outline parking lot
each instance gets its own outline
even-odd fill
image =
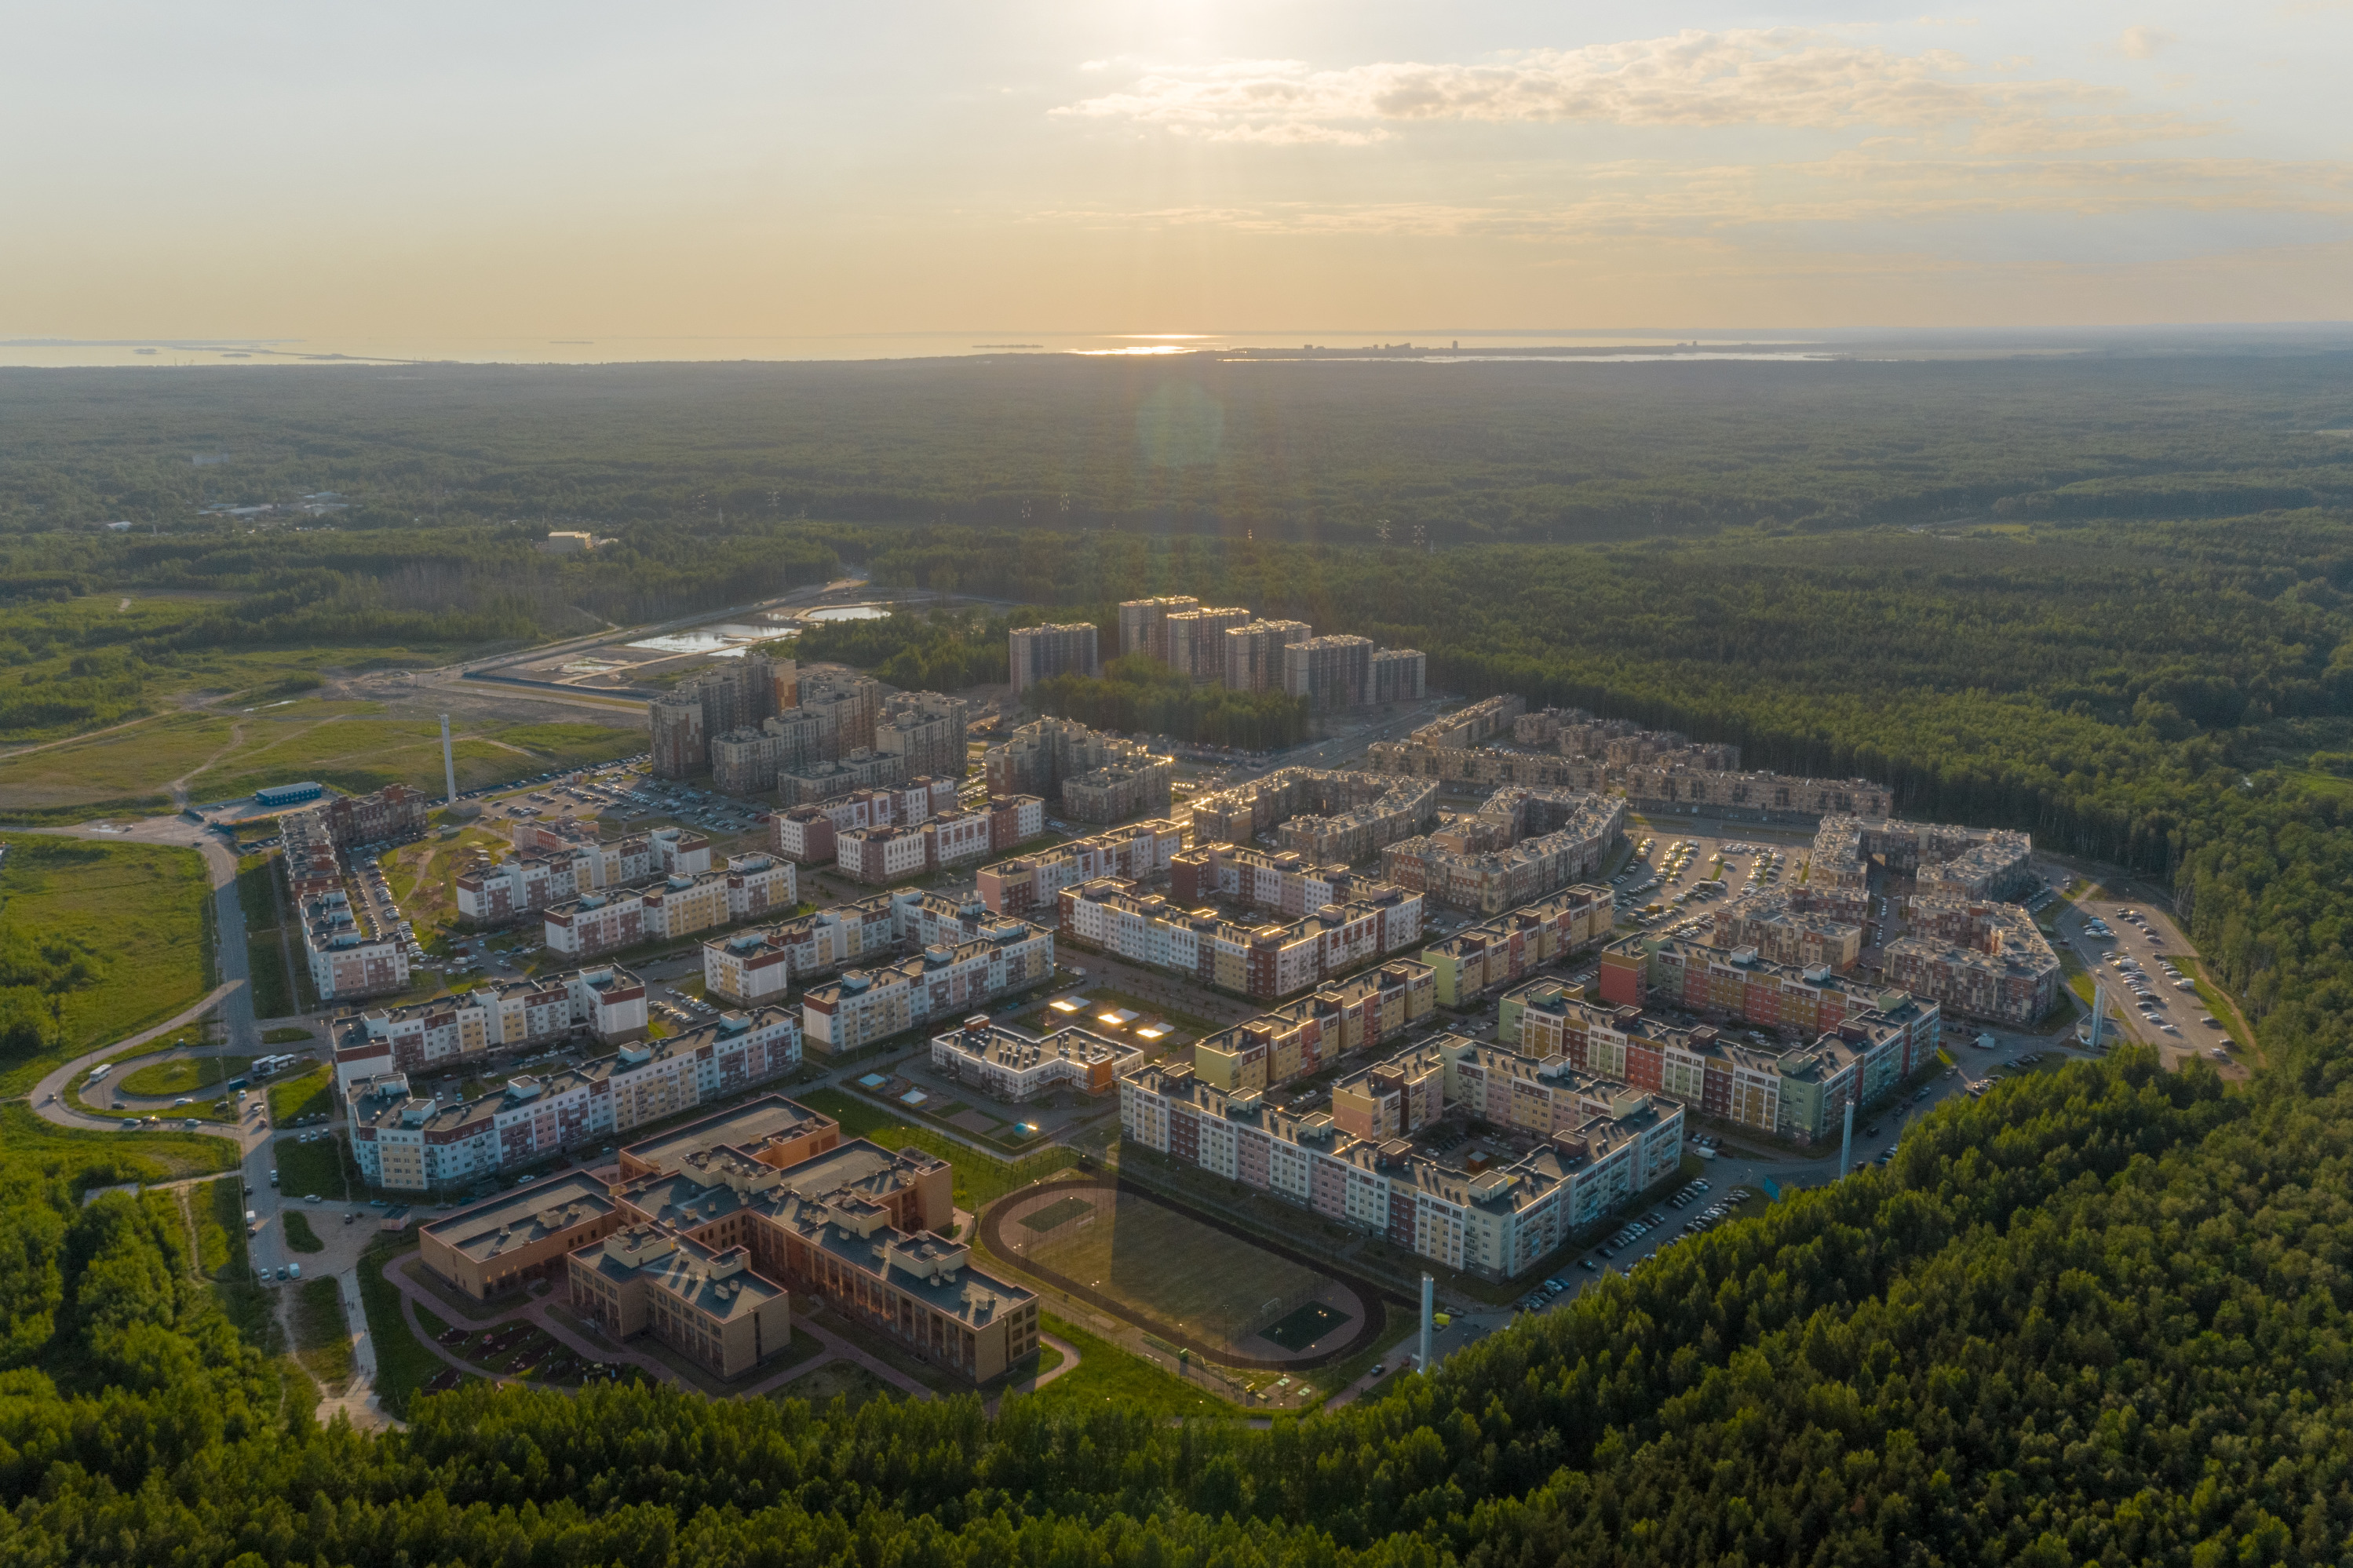
[[[2110,1033],[2158,1047],[2170,1068],[2190,1056],[2201,1056],[2233,1077],[2245,1070],[2235,1059],[2229,1033],[2185,978],[2195,969],[2193,949],[2168,914],[2146,903],[2113,899],[2086,899],[2062,906],[2057,922],[2062,938],[2107,994]]]
[[[1611,881],[1621,911],[1632,923],[1664,931],[1699,932],[1714,910],[1742,895],[1790,886],[1810,845],[1810,835],[1801,829],[1711,824],[1708,829],[1670,819],[1633,819],[1627,829],[1637,853]]]

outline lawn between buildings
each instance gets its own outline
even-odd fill
[[[826,1088],[792,1095],[796,1102],[832,1118],[840,1124],[844,1136],[864,1138],[890,1150],[910,1145],[949,1163],[954,1169],[955,1202],[960,1207],[974,1211],[1005,1194],[1079,1163],[1077,1152],[1058,1145],[1017,1161],[1005,1161],[928,1127],[913,1124],[881,1103],[845,1089]]]

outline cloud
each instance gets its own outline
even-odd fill
[[[1766,181],[1748,165],[1668,165],[1648,160],[1581,165],[1575,188],[1550,198],[1525,197],[1482,204],[1272,202],[1236,205],[1050,210],[1029,214],[1029,221],[1104,230],[1213,227],[1240,234],[1302,236],[1377,235],[1402,237],[1477,237],[1572,243],[1633,235],[1725,236],[1769,226],[1878,223],[2009,217],[2032,213],[2086,218],[2158,210],[2213,215],[2263,211],[2353,220],[2353,164],[2250,159],[1884,158],[1850,152],[1774,168]]]
[[[2118,45],[2126,58],[2135,59],[2149,59],[2178,39],[2176,35],[2162,29],[2144,25],[2137,25],[2125,29]]]
[[[1926,132],[1965,129],[1989,150],[2113,145],[2125,141],[2196,134],[2211,129],[2170,113],[2126,113],[2121,91],[2063,79],[2027,82],[1972,80],[1968,60],[1947,49],[1904,55],[1808,28],[1709,32],[1688,30],[1667,37],[1516,54],[1488,64],[1383,62],[1322,70],[1297,60],[1235,60],[1197,69],[1150,69],[1129,87],[1052,110],[1074,118],[1124,121],[1211,140],[1244,142],[1367,142],[1396,127],[1443,122],[1583,122],[1651,128],[1768,127],[1831,131],[1868,128]]]

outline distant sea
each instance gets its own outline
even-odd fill
[[[2343,351],[2353,347],[2353,330],[2341,322],[2239,326],[1943,331],[1894,329],[1421,330],[1196,333],[1049,332],[1002,329],[831,336],[343,339],[187,337],[93,339],[0,336],[0,367],[401,365],[435,363],[578,365],[632,363],[837,362],[1025,355],[1297,354],[1308,349],[1348,362],[1395,356],[1425,361],[1529,359],[1635,363],[1735,358],[1799,363],[1825,358],[1936,359],[2070,353]]]

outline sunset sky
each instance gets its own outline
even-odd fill
[[[178,334],[750,334],[989,330],[1127,331],[2091,323],[2340,320],[2353,315],[2353,2],[1973,5],[1936,17],[1887,5],[1371,5],[1360,0],[643,6],[582,3],[313,7],[257,3],[18,6],[0,65],[0,337]]]

